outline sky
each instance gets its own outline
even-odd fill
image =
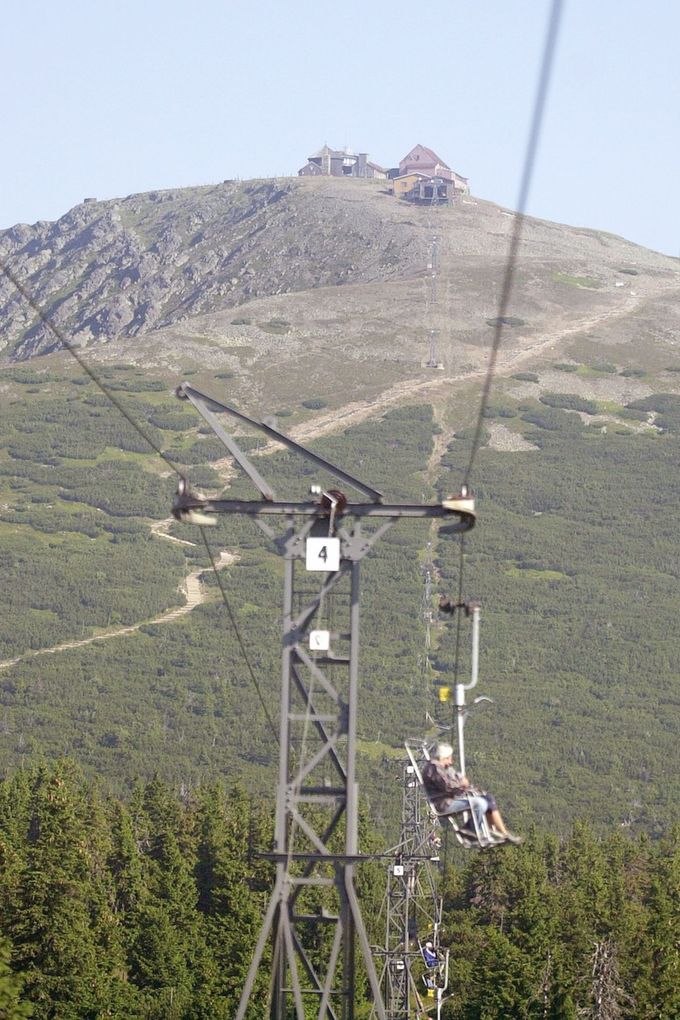
[[[473,195],[515,208],[551,0],[475,0],[471,3],[349,0],[25,0],[5,6],[0,51],[4,92],[0,170],[0,228],[58,218],[86,197],[112,198],[145,191],[213,183],[226,179],[293,175],[322,144],[368,152],[376,163],[393,167],[418,142],[433,148],[452,168],[469,178]],[[680,5],[673,0],[566,0],[528,208],[531,215],[609,231],[664,253],[680,256]]]

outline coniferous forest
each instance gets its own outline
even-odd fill
[[[158,777],[135,787],[126,803],[105,794],[69,761],[21,771],[0,786],[0,896],[3,940],[0,951],[0,1016],[7,1018],[138,1018],[142,1020],[228,1020],[233,1016],[271,881],[270,868],[256,852],[271,839],[269,806],[221,783],[205,785],[182,797]],[[451,995],[443,1007],[446,1020],[479,1020],[504,1017],[568,1020],[579,1017],[673,1020],[680,1014],[677,941],[680,910],[680,831],[676,828],[659,841],[616,834],[599,838],[581,822],[563,840],[531,830],[524,846],[470,857],[445,866],[440,877],[444,903],[443,941],[451,947]],[[359,883],[371,940],[381,942],[375,921],[383,891],[379,866],[367,863]],[[365,987],[357,985],[357,1003],[369,1005]],[[252,1010],[252,1020],[263,1017],[260,1001]]]

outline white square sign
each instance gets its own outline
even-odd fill
[[[336,572],[340,565],[340,540],[336,538],[314,538],[306,539],[306,570],[313,571]]]
[[[330,647],[330,632],[326,630],[312,630],[309,635],[309,644],[310,650],[323,651],[328,651]]]

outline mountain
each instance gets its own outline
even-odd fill
[[[368,282],[390,279],[414,267],[412,247],[403,243],[405,234],[414,233],[390,207],[389,198],[372,188],[369,195],[354,188],[335,189],[326,182],[281,181],[225,182],[219,186],[150,193],[107,202],[87,200],[54,223],[39,223],[32,227],[20,225],[0,234],[0,253],[19,275],[31,282],[32,291],[53,320],[81,344],[137,335],[224,307],[234,307],[258,295],[270,295],[353,281]],[[31,327],[9,287],[3,283],[1,320],[5,351],[17,360],[54,348],[54,339],[42,326]]]
[[[55,224],[16,227],[0,235],[2,256],[74,342],[97,377],[167,458],[164,463],[72,360],[3,280],[1,385],[5,411],[0,429],[0,549],[7,609],[0,627],[0,759],[7,768],[34,756],[68,753],[120,786],[156,770],[187,786],[214,772],[243,775],[262,785],[277,754],[197,534],[167,520],[175,483],[167,461],[207,490],[244,492],[224,449],[172,390],[183,376],[253,416],[276,412],[283,429],[396,499],[432,499],[459,486],[469,454],[514,218],[509,211],[469,196],[450,208],[421,208],[399,203],[378,182],[319,179],[235,183],[80,205]],[[466,545],[465,593],[484,600],[481,692],[497,703],[470,723],[470,762],[516,817],[552,826],[583,813],[603,824],[667,825],[680,776],[672,749],[677,717],[679,539],[675,519],[680,412],[680,263],[609,234],[527,218],[489,407],[473,476],[481,520]],[[433,708],[435,688],[455,672],[455,627],[438,621],[431,655],[425,656],[422,566],[430,540],[435,589],[457,591],[458,548],[419,525],[401,524],[366,563],[361,726],[364,776],[376,758],[390,760]],[[210,535],[241,633],[271,706],[277,705],[280,563],[249,522],[231,518]],[[281,493],[299,497],[318,479],[247,435],[259,465]],[[366,784],[376,819],[389,817],[390,796]],[[437,247],[436,302],[430,264]]]
[[[80,346],[152,334],[171,326],[189,338],[205,325],[196,318],[207,314],[208,336],[216,331],[228,345],[233,310],[246,304],[255,317],[282,317],[294,327],[293,339],[306,349],[320,328],[332,338],[347,331],[387,356],[418,364],[425,350],[426,327],[434,325],[442,331],[440,357],[456,366],[488,340],[487,318],[493,315],[513,219],[510,211],[467,197],[448,208],[415,207],[394,199],[379,181],[322,178],[247,182],[146,194],[105,202],[88,199],[54,223],[16,226],[0,233],[0,255],[27,285],[43,309]],[[529,218],[525,222],[514,303],[527,340],[575,321],[614,317],[642,306],[674,281],[679,262],[601,232],[567,227]],[[3,356],[17,361],[56,348],[55,340],[3,277],[0,281],[0,329]],[[438,236],[440,294],[432,322],[424,322],[428,296],[431,237]]]

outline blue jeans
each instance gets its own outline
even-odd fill
[[[440,813],[443,815],[448,815],[460,813],[471,809],[474,813],[476,823],[479,831],[484,832],[485,826],[485,815],[489,807],[488,801],[484,797],[477,795],[470,795],[469,798],[458,798],[452,801],[446,810]]]

